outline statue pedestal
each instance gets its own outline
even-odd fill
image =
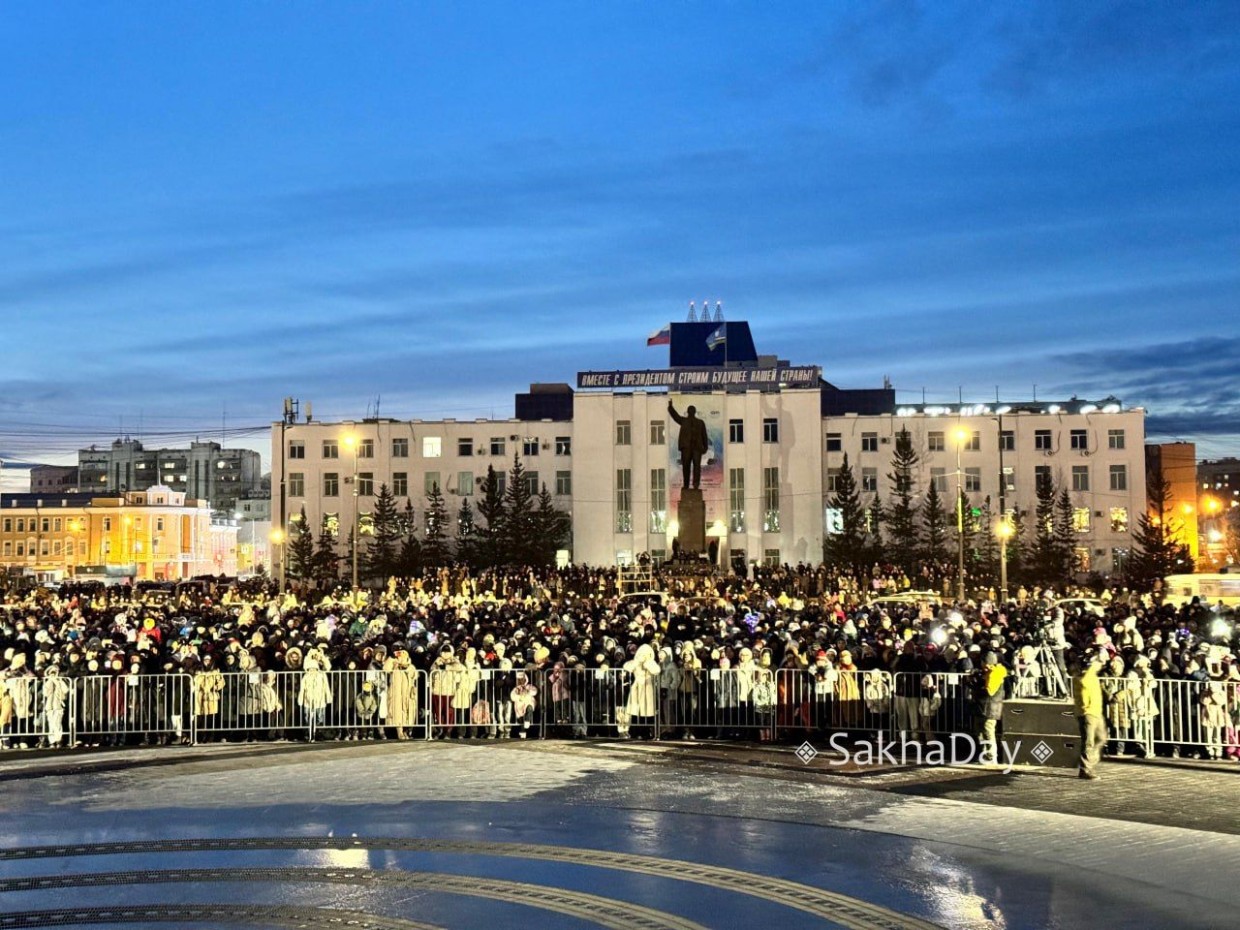
[[[696,555],[706,551],[706,519],[704,498],[700,489],[686,488],[682,490],[678,508],[678,532],[677,537],[680,553],[688,555]]]

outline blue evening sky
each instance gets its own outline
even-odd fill
[[[760,351],[821,367],[841,387],[876,387],[889,375],[903,401],[1012,399],[1116,396],[1149,409],[1150,436],[1194,440],[1205,457],[1240,453],[1240,3],[590,2],[554,3],[14,2],[0,20],[0,323],[0,455],[49,461],[124,430],[156,444],[277,420],[285,394],[312,401],[317,418],[362,417],[378,395],[383,415],[426,418],[511,416],[513,394],[532,381],[571,381],[580,368],[662,367],[667,349],[644,348],[647,332],[686,315],[689,300],[722,300],[727,318],[750,320]],[[271,451],[262,438],[237,436],[232,441]]]

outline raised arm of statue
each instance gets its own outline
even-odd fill
[[[669,398],[668,405],[668,410],[674,421],[678,424],[683,424],[685,418],[675,410],[672,400]]]

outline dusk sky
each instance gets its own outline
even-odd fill
[[[11,3],[0,20],[0,313],[5,351],[0,377],[0,457],[51,462],[124,431],[157,446],[270,424],[287,394],[313,402],[316,419],[362,418],[378,396],[387,417],[511,417],[513,394],[534,381],[572,381],[578,369],[663,367],[668,351],[644,346],[647,332],[686,316],[689,300],[722,300],[727,319],[750,321],[759,351],[814,365],[841,388],[877,387],[889,375],[901,401],[1003,400],[1117,397],[1148,409],[1148,435],[1197,441],[1201,457],[1240,455],[1240,2],[1214,3],[336,3]],[[269,441],[252,431],[228,438],[270,456]]]

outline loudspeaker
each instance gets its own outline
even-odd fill
[[[1014,756],[1013,764],[1072,769],[1078,767],[1080,756],[1080,736],[1030,735],[1015,735],[1008,731],[1003,740],[1006,752]]]
[[[1064,736],[1075,737],[1080,733],[1073,703],[1068,702],[1020,700],[1005,701],[1003,715],[1003,731],[1008,736],[1031,735]]]

